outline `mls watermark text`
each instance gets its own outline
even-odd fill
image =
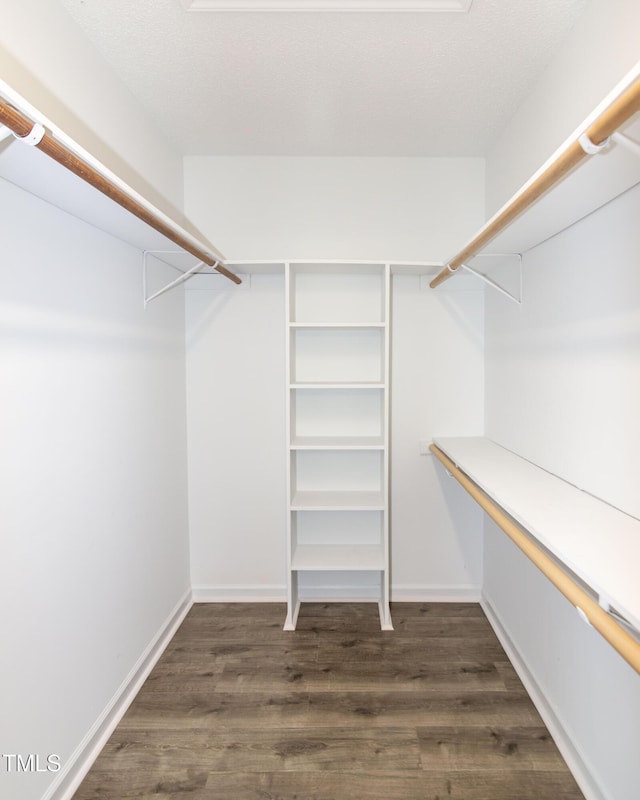
[[[59,755],[55,754],[44,755],[36,754],[28,754],[2,753],[0,756],[0,765],[3,771],[10,773],[40,773],[45,772],[54,773],[59,771],[61,767],[61,760]]]

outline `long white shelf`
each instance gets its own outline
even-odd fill
[[[600,602],[610,606],[640,631],[640,582],[637,577],[640,560],[640,521],[630,516],[485,438],[481,437],[435,438],[434,444],[491,499],[592,590],[600,598]]]
[[[600,103],[591,114],[538,170],[447,264],[429,284],[434,289],[469,264],[478,255],[522,254],[576,223],[640,182],[640,61]],[[485,259],[484,264],[489,271],[491,259]],[[482,272],[478,264],[474,261],[474,270]]]
[[[141,250],[157,253],[157,258],[184,272],[196,261],[194,257],[182,250],[167,238],[147,225],[94,188],[85,183],[39,151],[17,142],[6,141],[0,144],[0,177],[79,219]],[[206,248],[215,256],[220,255],[211,245]],[[184,231],[185,236],[191,235],[189,231]]]
[[[574,224],[603,206],[640,182],[640,155],[614,141],[607,150],[588,159],[547,194],[541,198],[499,235],[482,251],[486,254],[497,253],[524,253]],[[619,131],[640,145],[640,121],[634,120]]]
[[[16,140],[12,135],[0,140],[0,177],[85,222],[141,250],[155,252],[159,258],[184,273],[197,259],[178,245],[37,148]],[[51,134],[58,143],[87,164],[87,172],[95,171],[117,190],[123,193],[192,247],[221,262],[225,257],[197,231],[193,229],[177,209],[172,219],[128,185],[74,141],[4,82],[0,80],[0,99],[31,119],[42,124],[47,134]]]
[[[293,551],[291,569],[298,571],[379,571],[385,569],[385,561],[384,550],[381,545],[302,545],[298,544]]]
[[[284,274],[286,263],[296,264],[300,263],[309,264],[312,260],[303,258],[289,259],[278,259],[257,261],[235,258],[224,261],[230,270],[243,274]],[[389,262],[391,275],[433,276],[444,266],[444,262],[436,261],[405,262],[391,259]],[[342,323],[302,322],[290,322],[291,327],[321,327],[325,324],[329,327],[383,327],[385,323]],[[206,288],[210,278],[204,271],[189,282],[192,288]],[[327,261],[318,262],[319,266],[330,262]],[[338,260],[335,262],[344,265],[344,260]]]

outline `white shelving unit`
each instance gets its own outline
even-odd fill
[[[292,262],[285,265],[286,284],[287,408],[287,535],[288,607],[285,629],[294,631],[301,602],[308,600],[376,601],[379,606],[382,629],[392,629],[389,607],[389,526],[388,499],[390,266],[384,263],[360,263]]]

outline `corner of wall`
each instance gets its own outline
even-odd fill
[[[45,794],[42,800],[71,800],[84,778],[139,691],[193,605],[192,594],[190,589],[177,604],[160,628],[92,727],[77,748],[56,781]]]

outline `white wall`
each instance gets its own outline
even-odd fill
[[[2,616],[0,739],[3,753],[39,754],[42,768],[48,754],[60,755],[62,772],[52,773],[9,772],[7,759],[0,760],[0,793],[15,800],[39,799],[70,769],[97,726],[172,615],[189,600],[184,369],[184,313],[181,294],[165,296],[143,311],[140,252],[77,220],[0,179],[2,259],[0,263],[0,521],[3,536],[0,564],[0,605]]]
[[[194,224],[230,259],[351,259],[431,261],[448,259],[483,221],[481,192],[484,175],[484,159],[392,158],[367,158],[189,157],[185,159],[185,211]]]
[[[391,452],[392,600],[431,599],[435,600],[478,599],[482,577],[482,512],[470,498],[458,498],[453,481],[445,477],[432,456],[419,454],[419,441],[447,435],[482,435],[484,423],[484,293],[472,279],[458,276],[436,292],[428,287],[428,279],[398,275],[393,281],[392,340],[392,445]]]
[[[284,275],[254,276],[240,288],[222,277],[214,276],[191,282],[186,293],[186,316],[189,482],[189,512],[191,547],[191,574],[195,599],[283,599],[285,583],[285,418]],[[199,285],[215,288],[193,289]]]
[[[253,275],[250,287],[236,288],[217,277],[200,277],[187,292],[187,374],[192,577],[197,598],[285,597],[285,447],[284,280],[282,275]],[[471,159],[253,159],[187,158],[185,206],[191,218],[210,236],[216,236],[227,255],[239,259],[325,258],[329,259],[440,258],[454,251],[482,220],[483,162]],[[483,422],[483,292],[467,291],[464,278],[452,290],[437,294],[421,287],[418,276],[396,276],[393,289],[392,417],[392,581],[395,599],[478,597],[481,571],[481,515],[470,501],[451,511],[448,486],[442,487],[431,458],[419,455],[418,440],[450,432],[481,433]]]
[[[498,295],[487,297],[486,322],[486,434],[493,440],[630,514],[640,516],[637,480],[640,470],[640,313],[640,279],[637,268],[640,245],[640,191],[637,187],[583,221],[529,253],[524,260],[524,304],[519,308]],[[637,674],[594,632],[586,627],[569,604],[538,574],[491,523],[486,526],[484,593],[542,693],[602,793],[594,789],[592,796],[620,800],[634,800],[640,781],[640,768],[636,755],[640,748],[640,681]]]
[[[495,293],[486,296],[486,436],[636,517],[640,514],[637,485],[639,471],[640,433],[636,412],[640,404],[640,285],[637,267],[640,239],[637,225],[640,200],[637,188],[524,256],[523,305],[519,308]],[[640,774],[636,755],[640,747],[640,684],[638,677],[600,637],[582,623],[575,612],[489,521],[485,523],[484,594],[512,645],[532,688],[552,720],[589,799],[631,800],[637,796]],[[487,208],[492,213],[559,146],[638,60],[637,33],[640,23],[640,5],[634,0],[592,0],[571,36],[505,130],[487,159]]]
[[[635,266],[640,252],[640,229],[637,223],[640,206],[640,195],[635,188],[567,231],[526,254],[522,307],[491,294],[487,302],[487,431],[494,439],[575,485],[640,518],[640,498],[636,481],[640,468],[640,426],[636,420],[640,401],[640,274]]]
[[[0,606],[3,610],[0,731],[3,753],[39,755],[41,767],[49,753],[60,755],[60,772],[16,773],[16,764],[0,758],[0,794],[20,800],[62,796],[74,783],[85,762],[122,709],[156,651],[190,601],[186,469],[186,421],[184,375],[184,310],[181,292],[157,300],[146,313],[142,311],[141,253],[91,228],[0,180],[1,231],[0,296],[0,524],[3,546],[0,564]],[[48,0],[3,0],[0,33],[0,76],[7,84],[148,199],[179,220],[182,206],[182,162],[59,4]],[[151,281],[174,278],[174,272],[155,264]]]
[[[133,98],[61,5],[53,0],[2,0],[0,34],[0,77],[76,141],[157,206],[177,219],[182,207],[182,157],[172,150]]]
[[[590,0],[571,35],[535,85],[488,154],[486,204],[488,217],[493,214],[577,128],[608,93],[639,60],[638,31],[640,27],[640,4],[635,0]]]

